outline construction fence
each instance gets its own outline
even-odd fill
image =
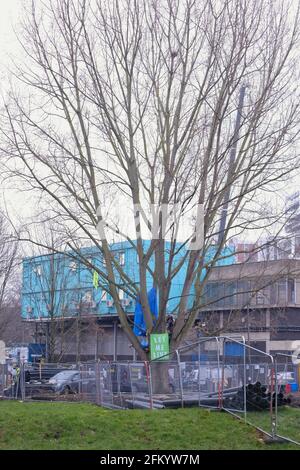
[[[281,436],[297,443],[300,439],[300,425],[289,429],[287,417],[290,412],[291,397],[297,394],[299,378],[299,366],[293,362],[291,356],[278,354],[273,356],[246,344],[243,338],[217,337],[213,338],[201,338],[195,343],[187,345],[155,361],[141,361],[119,362],[103,361],[75,364],[41,364],[29,365],[21,362],[16,368],[8,364],[0,365],[0,397],[7,399],[27,400],[78,401],[91,402],[108,408],[121,409],[127,408],[156,409],[195,406],[219,410],[225,410],[259,429],[272,438]]]

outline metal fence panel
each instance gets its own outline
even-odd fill
[[[3,397],[4,395],[5,390],[9,387],[13,380],[12,377],[11,372],[10,374],[8,364],[0,364],[0,396]]]
[[[99,367],[100,385],[100,404],[103,406],[109,406],[113,405],[113,386],[111,374],[111,366],[109,362],[101,362]]]
[[[196,405],[205,407],[216,408],[220,408],[220,386],[221,380],[220,357],[220,347],[218,338],[202,338],[195,344],[188,345],[179,349],[177,356],[180,367],[180,383],[182,387],[182,406],[191,406]]]
[[[300,396],[299,387],[300,369],[298,356],[289,355],[281,353],[277,353],[274,358],[275,359],[276,395],[276,432],[277,436],[282,437],[300,445]]]
[[[97,395],[97,387],[96,383],[97,371],[97,365],[94,361],[93,363],[88,363],[80,364],[78,368],[79,370],[79,379],[78,388],[77,392],[80,400],[88,402],[96,403],[100,400]]]
[[[275,377],[274,362],[272,356],[245,343],[244,339],[240,340],[231,338],[224,337],[222,347],[222,403],[224,409],[243,418],[247,422],[262,430],[271,436],[275,435],[275,424],[276,418],[275,407],[276,403],[275,396]],[[226,371],[228,377],[226,380]]]
[[[55,364],[43,363],[31,365],[22,362],[19,367],[19,376],[17,382],[17,387],[16,398],[24,400],[40,400],[63,401],[73,401],[78,400],[78,396],[80,391],[80,375],[79,366],[75,364]]]
[[[155,408],[197,406],[226,410],[260,429],[272,437],[281,436],[295,442],[300,442],[300,393],[299,388],[300,366],[292,361],[292,357],[284,354],[278,354],[274,357],[245,343],[244,339],[224,337],[201,338],[195,343],[187,345],[158,360],[147,362],[140,361],[94,362],[75,364],[20,364],[14,368],[9,364],[0,365],[0,396],[8,399],[33,400],[74,401],[92,402],[108,408],[131,408],[150,409]]]

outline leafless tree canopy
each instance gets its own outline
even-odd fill
[[[122,286],[133,297],[140,293],[148,331],[165,331],[165,313],[172,280],[186,260],[187,270],[172,337],[172,346],[179,345],[193,323],[210,270],[220,258],[226,241],[233,235],[266,224],[266,210],[260,205],[265,193],[276,189],[276,184],[300,166],[295,141],[299,128],[299,113],[296,64],[298,59],[295,48],[299,39],[299,20],[296,2],[233,0],[50,0],[44,3],[34,1],[20,36],[26,58],[23,65],[18,65],[15,75],[18,80],[7,101],[2,122],[2,153],[10,170],[30,187],[42,191],[44,203],[50,205],[53,215],[76,237],[98,246],[106,260],[107,274],[98,269],[103,286],[112,295],[123,327],[133,345],[143,354],[118,298],[118,287]],[[213,257],[207,266],[205,277],[200,278],[206,260],[202,250],[184,251],[179,262],[177,254],[180,237],[177,224],[169,224],[168,236],[171,241],[167,254],[165,237],[152,241],[146,252],[136,232],[143,225],[153,229],[152,204],[177,204],[187,213],[198,204],[205,204],[205,252],[219,235],[221,208],[227,207],[226,223]],[[136,246],[139,263],[140,287],[135,285],[110,253],[109,242],[113,231],[131,241],[138,238]],[[159,319],[154,326],[147,299],[146,277],[149,271],[159,292]],[[245,86],[245,97],[237,136],[235,126],[240,90]],[[131,221],[134,231],[129,233],[119,221],[123,211]],[[187,302],[192,284],[196,286],[194,308],[187,312]],[[110,226],[100,241],[95,226],[103,220]],[[233,147],[237,149],[234,161],[229,157]],[[155,260],[154,269],[149,268],[152,255]],[[139,204],[141,208],[133,213],[133,204]],[[272,222],[277,221],[278,214],[272,213]],[[70,247],[78,249],[70,236]],[[192,230],[182,246],[192,237]]]
[[[0,340],[4,337],[9,323],[13,324],[13,330],[17,325],[16,316],[19,316],[19,308],[20,286],[18,271],[18,265],[19,261],[18,252],[18,244],[12,235],[9,224],[4,215],[0,212]],[[12,336],[17,337],[14,333]]]

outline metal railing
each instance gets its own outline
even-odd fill
[[[273,356],[246,344],[244,338],[237,339],[222,336],[210,338],[200,338],[197,342],[185,345],[154,361],[103,361],[74,364],[43,364],[32,366],[22,363],[14,369],[7,364],[0,366],[0,396],[7,399],[30,400],[75,401],[91,402],[109,408],[130,408],[153,409],[197,406],[207,408],[223,409],[259,429],[272,438],[281,437],[297,444],[297,433],[289,433],[283,418],[285,411],[281,411],[288,402],[288,378],[294,377],[296,382],[297,371],[291,361],[291,357],[283,354]]]

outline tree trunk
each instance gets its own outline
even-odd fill
[[[173,392],[174,388],[174,382],[172,378],[169,373],[170,366],[168,361],[159,360],[151,363],[151,369],[152,391],[153,394],[168,394]]]

